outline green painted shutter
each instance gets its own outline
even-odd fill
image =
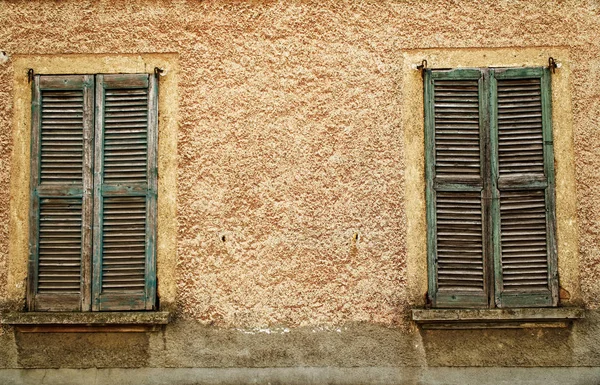
[[[425,99],[426,189],[427,202],[429,295],[434,307],[487,307],[489,303],[486,252],[488,245],[486,214],[484,179],[489,171],[485,161],[487,130],[487,101],[482,72],[478,70],[459,69],[446,71],[426,70],[424,75]]]
[[[44,76],[36,75],[33,82],[32,108],[31,185],[30,253],[28,283],[28,309],[34,311],[68,311],[89,310],[90,266],[92,247],[91,223],[92,219],[92,198],[93,76],[82,75],[60,76]]]
[[[95,175],[94,184],[95,192],[94,215],[93,310],[150,310],[154,308],[156,286],[155,271],[157,168],[157,79],[144,73],[132,75],[96,75]]]
[[[523,68],[519,69],[492,69],[490,82],[492,155],[492,188],[493,196],[492,213],[494,245],[495,294],[497,307],[510,307],[557,306],[557,278],[554,211],[554,169],[551,118],[550,70],[543,68]]]

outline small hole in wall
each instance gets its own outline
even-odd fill
[[[356,232],[353,236],[353,240],[356,241],[360,240],[359,239],[359,234],[357,233]]]
[[[224,242],[226,241],[226,239],[225,235],[222,235],[221,237],[221,241]]]

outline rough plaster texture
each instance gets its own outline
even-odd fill
[[[202,325],[192,320],[179,320],[157,332],[139,333],[18,333],[8,333],[0,341],[5,351],[0,356],[0,367],[15,368],[51,368],[64,367],[78,368],[111,367],[192,367],[215,368],[335,367],[339,368],[368,367],[435,367],[454,366],[467,367],[600,366],[600,314],[596,311],[588,311],[586,318],[566,328],[488,329],[464,330],[405,330],[366,323],[351,323],[338,327],[323,327],[222,328]]]
[[[112,336],[108,333],[16,333],[16,340],[18,355],[18,367],[39,368],[49,368],[72,367],[82,368],[97,367],[145,367],[148,363],[148,342],[149,338],[146,333],[123,333]]]
[[[10,175],[10,159],[12,136],[11,119],[12,103],[7,102],[12,99],[11,94],[12,91],[10,85],[12,82],[13,72],[11,66],[4,64],[0,64],[0,305],[7,296],[7,272],[8,270],[6,265],[9,246],[8,236],[9,216],[9,205],[10,201],[9,197]]]
[[[178,169],[172,187],[177,187],[177,290],[178,320],[162,334],[152,334],[147,345],[131,354],[153,365],[299,365],[301,361],[326,365],[374,365],[360,343],[350,352],[338,348],[345,342],[321,332],[318,338],[298,337],[283,351],[266,336],[247,334],[237,329],[338,327],[364,321],[365,329],[351,329],[346,340],[367,333],[365,346],[391,346],[415,356],[417,361],[441,365],[490,365],[489,356],[495,354],[500,365],[599,365],[597,316],[566,330],[545,331],[425,332],[412,331],[408,320],[407,221],[406,179],[402,86],[402,50],[435,48],[558,47],[568,50],[573,110],[577,202],[582,296],[587,307],[600,307],[600,142],[597,128],[600,121],[600,56],[600,6],[597,1],[409,1],[145,1],[126,2],[92,1],[0,1],[0,49],[11,55],[124,54],[173,52],[179,55]],[[15,72],[12,58],[0,68],[0,302],[8,302],[7,267],[9,245],[10,179],[20,171],[11,168],[14,126],[13,101]],[[96,337],[73,336],[62,339],[55,335],[38,339],[48,346],[64,343],[80,350],[86,341],[104,353],[86,356],[86,365],[118,365],[103,355],[121,347],[119,337],[108,337],[113,346]],[[37,365],[45,356],[31,354],[32,336],[14,336],[11,329],[0,341],[10,352],[0,358],[7,365]],[[378,363],[408,365],[408,355],[390,352],[374,354]],[[514,354],[498,354],[499,346],[523,339],[527,343]],[[81,367],[79,358],[73,355],[56,365]],[[262,359],[238,358],[246,345]],[[519,354],[539,355],[539,359],[517,359]],[[444,335],[466,339],[458,346]],[[229,334],[230,345],[220,340],[219,333]],[[423,339],[412,351],[406,346]],[[24,287],[10,287],[24,296]],[[459,356],[474,349],[478,354]],[[260,353],[260,345],[271,346]]]
[[[350,321],[368,321],[389,324],[397,323],[407,304],[404,298],[404,251],[402,193],[402,153],[399,132],[397,80],[393,73],[399,56],[391,55],[392,46],[368,13],[382,11],[374,4],[351,12],[342,5],[319,6],[298,3],[257,3],[236,8],[224,7],[206,21],[193,25],[199,49],[183,59],[193,67],[181,84],[195,84],[189,91],[194,96],[182,101],[182,115],[191,119],[183,122],[180,140],[180,216],[185,218],[180,227],[181,306],[186,315],[219,325],[334,324]],[[350,22],[344,30],[332,31],[331,24]],[[379,16],[391,17],[386,11]]]
[[[593,131],[594,87],[583,87],[593,64],[594,38],[599,30],[597,2],[522,2],[457,3],[446,1],[422,3],[394,2],[174,2],[137,2],[127,4],[103,2],[24,3],[3,2],[0,48],[11,54],[178,52],[181,64],[179,137],[178,202],[179,306],[184,316],[220,326],[308,325],[366,321],[390,325],[402,324],[407,310],[403,147],[401,117],[401,50],[419,47],[568,46],[572,53],[574,90],[587,96],[575,100],[577,150],[586,148]],[[582,213],[581,249],[585,295],[591,306],[596,306],[597,240],[591,224],[595,222],[595,152],[577,161],[577,171],[581,176],[578,197]],[[2,103],[2,135],[6,136],[3,162],[7,163],[10,150],[10,103]],[[0,215],[7,215],[8,194],[3,194]],[[2,66],[2,76],[11,78],[11,61]],[[7,237],[4,232],[0,262],[5,263]],[[2,82],[2,92],[11,93],[10,82]],[[4,166],[1,176],[8,181],[10,170]]]
[[[154,367],[263,367],[318,366],[347,367],[394,366],[420,366],[424,365],[420,335],[416,333],[407,334],[399,329],[363,323],[354,323],[339,327],[308,327],[288,328],[284,327],[264,328],[247,328],[225,329],[201,325],[191,321],[180,321],[167,328],[161,333],[153,333],[150,339],[149,366]]]

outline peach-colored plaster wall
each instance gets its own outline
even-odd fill
[[[134,1],[0,1],[0,49],[10,54],[129,53],[175,52],[179,54],[178,217],[178,302],[181,316],[220,326],[309,325],[367,321],[389,325],[402,324],[407,317],[406,274],[406,226],[404,194],[401,85],[402,49],[428,48],[565,46],[571,53],[572,80],[583,294],[590,308],[600,305],[600,142],[598,131],[600,111],[600,4],[596,1],[357,1]],[[5,295],[11,140],[12,67],[10,61],[0,67],[0,300]]]

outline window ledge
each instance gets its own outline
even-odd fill
[[[523,308],[501,309],[412,309],[412,318],[422,329],[480,329],[493,328],[568,327],[573,320],[585,318],[585,310],[581,308]]]
[[[38,312],[14,312],[3,314],[0,320],[2,324],[14,325],[20,332],[143,332],[156,330],[169,323],[171,318],[170,312],[161,312]]]

